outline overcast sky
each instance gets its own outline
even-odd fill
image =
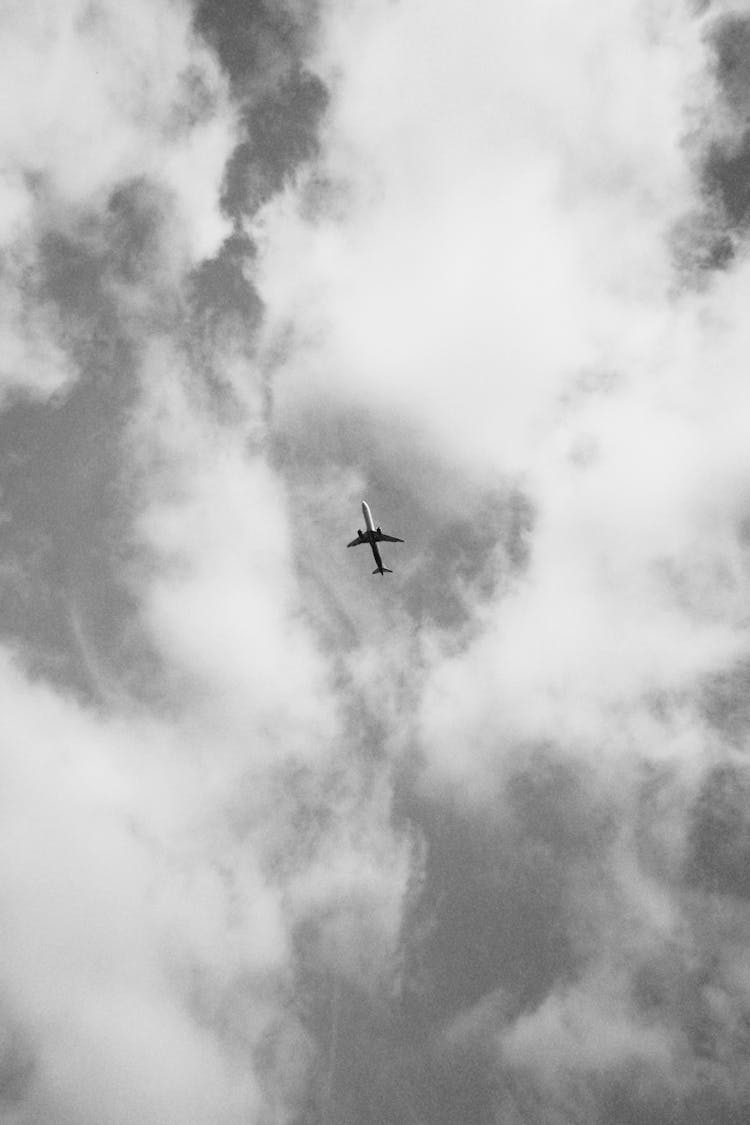
[[[13,1125],[736,1125],[750,1118],[750,3],[715,0],[193,0],[8,0],[0,6],[0,1034],[0,1120]],[[368,549],[345,550],[361,523],[363,496],[384,530],[407,541],[382,548],[392,575],[374,576]]]

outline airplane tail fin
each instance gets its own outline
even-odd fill
[[[393,571],[388,568],[382,567],[384,568],[376,568],[373,572],[373,574],[393,573]]]

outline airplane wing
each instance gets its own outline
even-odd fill
[[[377,541],[381,541],[398,542],[402,543],[405,541],[403,539],[385,534],[378,530],[375,536]]]
[[[351,542],[347,544],[347,548],[369,542],[366,537],[360,535]]]

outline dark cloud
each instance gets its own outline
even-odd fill
[[[522,1004],[541,998],[557,979],[571,970],[570,952],[563,922],[564,904],[557,863],[545,847],[526,840],[520,847],[518,840],[502,832],[478,831],[476,824],[464,823],[441,807],[434,815],[440,826],[430,823],[424,827],[429,853],[423,896],[413,924],[414,946],[411,950],[410,1002],[415,1018],[444,1019],[474,1005],[496,989],[507,988]]]
[[[264,307],[250,278],[257,249],[243,228],[243,219],[252,215],[318,152],[318,131],[328,96],[322,81],[305,69],[304,60],[317,16],[317,4],[295,7],[242,0],[200,0],[195,10],[194,27],[214,49],[230,83],[239,114],[240,140],[226,162],[221,195],[221,209],[235,223],[233,232],[213,257],[197,265],[188,283],[188,298],[194,323],[188,346],[216,400],[224,404],[234,396],[220,373],[221,359],[216,357],[229,338],[250,361]]]
[[[303,1021],[316,1047],[304,1120],[313,1122],[357,1120],[402,1122],[507,1121],[523,1125],[615,1122],[624,1125],[710,1120],[738,1122],[748,1102],[739,1079],[744,1038],[740,1028],[717,1013],[716,989],[730,995],[709,952],[665,940],[637,953],[626,948],[631,906],[623,904],[622,930],[633,1017],[676,1038],[689,1051],[669,1074],[657,1060],[621,1058],[593,1064],[567,1046],[568,1059],[552,1079],[541,1080],[532,1068],[503,1060],[499,1035],[555,994],[580,985],[589,959],[601,957],[602,947],[598,908],[586,917],[582,881],[592,890],[618,880],[610,851],[618,837],[629,802],[601,793],[596,778],[583,766],[562,761],[556,748],[530,751],[489,809],[468,811],[443,800],[437,803],[400,792],[400,814],[417,822],[426,842],[424,879],[404,925],[404,972],[399,990],[386,989],[375,995],[334,974],[309,972],[298,993],[305,997]],[[577,932],[590,927],[595,939],[581,946]],[[587,1034],[571,1023],[570,1037]]]
[[[195,27],[215,49],[222,66],[229,76],[237,103],[244,107],[241,117],[243,137],[227,164],[222,201],[226,213],[235,218],[252,213],[282,187],[286,178],[317,153],[319,124],[329,97],[321,80],[306,69],[305,62],[317,17],[317,4],[289,7],[282,3],[268,4],[251,0],[200,0],[195,13]]]
[[[750,900],[750,776],[746,768],[726,763],[717,766],[709,771],[692,810],[687,867],[688,879],[711,893],[732,894]]]
[[[398,1003],[385,996],[374,999],[334,975],[310,977],[300,985],[300,994],[306,997],[303,1020],[316,1046],[306,1105],[300,1116],[300,1125],[341,1125],[352,1120],[397,1125],[448,1125],[454,1121],[493,1122],[494,1084],[492,1059],[484,1044],[446,1044],[435,1027],[416,1032]]]
[[[707,191],[715,195],[726,217],[730,229],[744,232],[750,217],[750,131],[744,134],[739,144],[728,153],[718,144],[711,145],[705,161],[704,178]],[[727,246],[725,242],[715,244],[714,257],[716,257],[716,247]],[[728,257],[728,249],[722,257]]]
[[[146,653],[130,651],[134,606],[122,579],[128,555],[129,524],[132,512],[120,466],[120,451],[114,434],[118,415],[122,421],[128,407],[127,378],[81,383],[65,402],[55,407],[20,404],[0,416],[0,483],[2,487],[4,580],[0,597],[0,632],[20,644],[32,667],[96,697],[101,687],[93,679],[88,653],[80,648],[83,637],[89,636],[91,648],[117,673],[130,677]],[[128,369],[124,362],[117,374],[123,376]]]
[[[193,313],[197,318],[201,334],[208,333],[212,335],[221,322],[230,322],[236,318],[240,318],[246,334],[251,340],[260,322],[262,314],[262,302],[246,275],[246,264],[253,260],[255,249],[251,239],[242,232],[235,232],[224,242],[217,255],[200,263],[194,271],[188,283]]]
[[[639,867],[647,876],[656,880],[659,885],[677,887],[682,885],[684,877],[684,850],[683,846],[686,808],[694,797],[693,790],[681,779],[680,771],[673,766],[656,766],[652,764],[643,768],[636,782],[636,794],[634,804],[634,846]]]
[[[285,181],[300,165],[314,157],[318,150],[318,129],[328,101],[328,91],[318,78],[297,66],[270,92],[252,102],[242,118],[247,139],[238,146],[228,163],[221,202],[226,212],[233,217],[253,212],[284,186]]]
[[[687,947],[682,943],[667,943],[634,968],[632,992],[634,1003],[650,1024],[658,1023],[671,1030],[681,1045],[684,1055],[671,1078],[672,1087],[665,1107],[681,1114],[679,1120],[699,1122],[708,1114],[710,1119],[728,1123],[742,1120],[750,1104],[750,1078],[745,1064],[750,1043],[750,1012],[744,999],[738,995],[721,951],[726,944],[726,933],[717,941],[702,942],[700,934],[704,927],[697,922],[691,934],[692,941]],[[699,910],[708,916],[712,909],[710,900],[701,902]],[[627,1092],[629,1103],[634,1103],[632,1086]]]
[[[194,17],[195,27],[215,49],[222,65],[232,81],[236,95],[241,97],[280,71],[284,73],[291,60],[299,58],[308,44],[311,30],[314,26],[318,8],[317,1],[303,6],[260,0],[198,0]]]
[[[132,285],[147,284],[158,271],[158,256],[161,249],[166,215],[170,201],[166,193],[144,178],[140,178],[117,187],[109,198],[103,233],[103,242],[106,249],[106,260],[109,268],[117,279]]]
[[[750,17],[741,13],[731,13],[717,20],[711,27],[709,42],[713,52],[715,76],[723,97],[739,120],[746,120],[750,105]]]
[[[747,126],[750,107],[750,18],[740,12],[717,17],[709,24],[707,34],[709,65],[714,78],[716,93],[714,104],[708,107],[702,126],[688,139],[688,147],[697,151],[697,176],[703,203],[674,226],[671,243],[679,272],[699,283],[702,275],[728,268],[734,260],[750,220],[750,131]]]
[[[670,237],[675,264],[679,273],[697,283],[706,275],[729,268],[736,255],[736,240],[723,221],[723,210],[718,205],[710,205],[706,210],[696,210],[682,219],[673,227]]]
[[[513,774],[508,785],[488,809],[472,814],[443,801],[435,805],[402,797],[426,840],[427,856],[424,883],[407,928],[406,1007],[417,1024],[453,1018],[498,992],[506,997],[506,1015],[539,1002],[554,986],[570,978],[578,963],[570,914],[570,878],[581,865],[593,862],[606,846],[608,829],[586,797],[581,775],[545,752],[530,752],[528,763]]]
[[[144,686],[150,677],[132,674],[150,662],[134,627],[134,606],[124,580],[128,562],[133,501],[128,497],[129,473],[123,462],[121,436],[138,393],[138,336],[158,324],[165,327],[179,322],[179,299],[161,283],[161,258],[169,201],[165,192],[140,177],[114,188],[103,210],[59,215],[39,232],[39,283],[42,299],[55,307],[65,328],[65,348],[79,375],[73,387],[50,402],[16,404],[0,416],[0,483],[4,521],[1,530],[6,574],[0,599],[0,631],[20,644],[32,667],[96,697],[104,686],[95,667],[101,659],[116,679],[123,675],[131,687]],[[122,294],[149,292],[151,299],[140,302],[135,333],[132,308],[122,305]]]
[[[702,710],[705,717],[714,729],[720,732],[723,739],[738,749],[746,749],[748,733],[750,729],[750,662],[743,659],[734,667],[710,677],[704,687],[702,698]]]
[[[58,230],[50,230],[43,235],[40,242],[41,261],[45,279],[46,294],[57,303],[64,315],[89,318],[99,316],[102,311],[102,280],[105,267],[104,255],[96,242],[96,235],[92,221],[90,238],[82,232],[77,238]]]
[[[174,318],[179,316],[179,300],[164,276],[163,257],[170,233],[171,196],[165,189],[140,176],[133,180],[125,180],[112,190],[103,208],[54,215],[40,231],[39,248],[42,295],[56,304],[66,325],[68,344],[85,376],[107,351],[107,341],[129,339],[128,310],[122,302],[117,288],[149,293],[153,300],[138,305],[143,327],[174,328]]]
[[[338,973],[322,956],[322,918],[308,916],[295,934],[297,974],[294,1008],[309,1039],[305,1051],[310,1054],[306,1098],[295,1120],[310,1122],[381,1121],[443,1125],[460,1120],[493,1123],[519,1084],[501,1069],[497,1033],[559,986],[574,979],[582,964],[571,940],[569,874],[606,850],[612,831],[580,768],[559,762],[548,750],[538,750],[513,772],[507,791],[497,795],[497,808],[472,811],[418,796],[405,778],[396,785],[397,827],[423,838],[426,868],[404,923],[401,956],[391,959],[391,972],[375,983],[368,971],[360,984],[346,972]],[[294,840],[300,851],[315,849],[338,802],[334,792],[313,816],[297,817]],[[341,898],[329,909],[346,915],[347,903]],[[544,1120],[523,1114],[518,1121]]]
[[[236,230],[222,245],[216,255],[201,262],[187,280],[186,291],[191,325],[185,336],[185,346],[192,358],[192,368],[198,375],[198,380],[207,387],[220,411],[236,405],[234,391],[222,374],[227,347],[232,346],[246,359],[248,383],[252,378],[250,367],[256,333],[262,321],[263,306],[256,290],[248,278],[249,267],[255,255],[253,243],[242,231]]]
[[[456,629],[469,620],[478,605],[488,602],[522,573],[529,563],[531,534],[534,522],[533,506],[520,489],[509,487],[481,493],[467,499],[465,513],[433,525],[429,539],[424,544],[423,565],[407,579],[404,592],[404,604],[407,611],[417,622],[433,624],[443,629]]]
[[[29,1038],[18,1025],[9,1019],[5,1020],[0,1017],[0,1111],[5,1110],[11,1114],[25,1101],[35,1077],[36,1069],[36,1059]]]
[[[504,1074],[498,1082],[497,1120],[507,1121],[513,1125],[633,1125],[681,1125],[685,1120],[683,1102],[674,1093],[659,1087],[646,1067],[637,1064],[624,1066],[615,1072],[604,1075],[580,1073],[573,1075],[559,1075],[551,1087],[540,1087],[531,1076],[520,1073]]]

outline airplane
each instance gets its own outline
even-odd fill
[[[372,574],[393,573],[390,569],[383,567],[377,544],[382,541],[397,542],[403,543],[403,539],[384,534],[379,527],[375,528],[369,505],[363,499],[362,504],[362,511],[364,516],[366,527],[365,531],[358,529],[358,536],[354,540],[347,544],[347,548],[366,543],[370,545],[377,565]]]

